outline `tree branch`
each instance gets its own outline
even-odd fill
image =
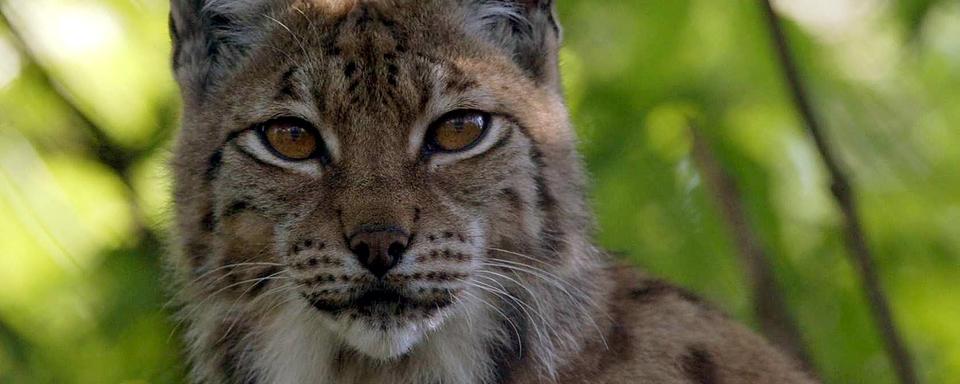
[[[774,344],[791,353],[811,374],[815,372],[812,361],[803,341],[799,327],[790,312],[783,291],[777,282],[770,258],[758,235],[750,223],[743,203],[744,199],[732,176],[723,168],[715,156],[709,144],[699,131],[698,127],[692,126],[694,140],[693,155],[704,178],[705,185],[719,209],[721,216],[730,230],[751,286],[755,317],[762,331]]]
[[[857,203],[849,178],[832,148],[814,111],[797,66],[792,57],[788,41],[783,30],[782,23],[772,6],[770,0],[760,0],[781,67],[796,107],[808,132],[812,136],[816,147],[831,178],[831,191],[842,214],[847,248],[852,262],[856,265],[869,306],[883,338],[886,349],[900,382],[904,384],[914,384],[919,382],[910,356],[895,324],[887,299],[885,295],[860,221],[857,215]]]

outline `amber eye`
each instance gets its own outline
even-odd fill
[[[462,110],[449,113],[431,125],[426,138],[427,149],[434,152],[453,152],[462,151],[470,148],[480,140],[487,128],[490,118],[487,113],[475,111]]]
[[[288,160],[304,160],[315,156],[319,151],[320,144],[316,132],[308,123],[294,119],[279,119],[264,124],[259,127],[259,131],[262,139],[277,155]]]

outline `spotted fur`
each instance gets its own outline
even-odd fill
[[[684,291],[620,268],[592,244],[593,218],[585,198],[585,178],[561,93],[556,60],[561,33],[548,0],[173,0],[170,21],[174,44],[173,67],[184,98],[183,124],[174,155],[177,242],[168,260],[190,365],[190,381],[197,383],[701,383],[807,383],[812,381],[767,343]],[[294,116],[314,124],[323,138],[330,159],[288,162],[258,148],[252,128],[277,116]],[[422,150],[424,132],[433,120],[455,109],[483,110],[494,116],[488,133],[475,148],[456,154],[431,154]],[[404,234],[410,242],[398,264],[380,279],[363,268],[349,249],[349,233],[372,225]]]

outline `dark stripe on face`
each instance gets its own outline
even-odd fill
[[[538,195],[536,204],[544,216],[544,224],[540,232],[541,248],[552,254],[559,254],[566,251],[567,242],[563,241],[566,235],[561,227],[562,223],[556,208],[557,206],[557,201],[550,192],[543,171],[546,166],[544,162],[542,153],[535,147],[531,147],[531,152],[530,156],[536,166],[537,172],[535,176],[535,181],[537,188]]]
[[[222,165],[222,160],[223,152],[221,147],[213,154],[209,158],[207,162],[207,168],[204,173],[205,177],[205,181],[208,183],[212,182],[217,176]]]
[[[485,152],[492,153],[508,144],[513,137],[514,133],[514,129],[509,129],[507,133],[504,135],[496,142]]]
[[[276,99],[282,99],[299,98],[299,93],[298,88],[294,82],[298,69],[297,67],[292,67],[285,72],[284,72],[278,84],[279,90]]]
[[[536,169],[535,176],[535,181],[538,193],[538,200],[537,204],[540,209],[546,211],[552,209],[556,201],[549,192],[543,172],[546,165],[543,159],[543,155],[539,148],[539,144],[530,133],[528,128],[515,119],[508,117],[507,119],[520,130],[520,131],[531,143],[530,151],[528,156],[534,164]]]
[[[275,275],[279,273],[280,269],[276,267],[270,267],[259,273],[256,278],[257,279],[247,294],[250,297],[255,297],[262,293],[265,288],[270,284]]]
[[[236,139],[239,135],[246,130],[240,130],[238,131],[234,131],[229,133],[224,141],[208,159],[207,164],[207,168],[205,171],[205,181],[208,183],[212,182],[218,175],[223,163],[223,151],[227,144]]]
[[[680,365],[686,376],[690,379],[693,384],[719,384],[720,382],[717,371],[717,367],[711,356],[706,350],[701,347],[695,346],[689,346],[686,353],[680,360]]]
[[[530,135],[529,130],[517,120],[508,118],[532,143],[528,155],[535,167],[534,181],[537,189],[537,198],[536,205],[543,215],[544,224],[539,237],[541,241],[541,249],[553,254],[564,252],[567,244],[563,239],[567,235],[562,231],[560,218],[556,210],[557,201],[550,192],[543,172],[546,166],[543,155],[539,148],[536,140]]]
[[[545,211],[552,210],[557,202],[549,192],[545,177],[542,172],[546,165],[543,159],[543,155],[534,143],[530,150],[529,156],[534,163],[537,170],[535,177],[535,181],[538,192],[538,199],[537,204],[540,209]]]

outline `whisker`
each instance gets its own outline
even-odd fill
[[[536,268],[521,263],[511,262],[505,260],[483,261],[482,265],[505,268],[511,270],[519,272],[524,272],[539,278],[540,280],[553,285],[567,296],[570,300],[572,304],[583,308],[584,302],[597,310],[602,308],[583,291],[576,287],[569,285],[558,276],[549,272],[541,270],[539,271],[547,275],[539,273]],[[603,333],[593,317],[588,314],[592,311],[584,311],[592,326],[596,331],[605,347],[609,348],[608,344]],[[564,285],[566,285],[581,294],[579,297],[572,294]],[[526,286],[518,283],[522,287],[526,288]]]
[[[270,280],[274,277],[279,275],[285,272],[285,269],[265,277],[259,278],[237,297],[231,305],[226,312],[228,314],[232,313],[234,309],[241,299],[249,292],[261,282]],[[232,330],[237,323],[239,319],[234,320],[218,341],[218,343],[226,338]]]
[[[233,274],[234,273],[239,272],[238,268],[252,268],[262,266],[284,266],[284,264],[267,262],[239,262],[237,263],[227,264],[205,272],[184,284],[181,290],[191,288],[201,280],[213,273],[227,269],[231,269],[231,270],[218,278],[200,285],[201,288],[208,285],[212,285]],[[175,301],[180,299],[179,291],[163,305],[162,308],[168,308],[173,305]],[[251,256],[251,260],[255,258]]]
[[[556,331],[550,327],[549,328],[550,323],[546,321],[542,314],[543,310],[543,306],[537,299],[536,295],[526,287],[520,284],[520,288],[526,290],[527,292],[533,300],[537,308],[533,308],[528,304],[511,295],[521,307],[521,312],[524,312],[534,329],[542,343],[547,344],[551,338],[545,337],[540,328],[539,325],[546,325],[548,333],[552,334]],[[540,321],[535,320],[529,311],[536,313],[540,319]],[[515,282],[517,281],[506,276],[502,276]],[[473,281],[474,285],[475,284],[480,282]],[[479,272],[487,272],[482,270]]]
[[[518,327],[515,322],[508,317],[503,311],[478,296],[471,293],[465,290],[463,293],[468,296],[486,305],[495,311],[501,316],[510,324],[514,331],[517,338],[518,350],[518,354],[522,357],[522,338]]]
[[[265,278],[261,277],[252,279],[245,280],[231,284],[221,288],[214,292],[208,295],[198,303],[189,305],[187,312],[182,314],[183,318],[177,325],[181,322],[194,315],[197,311],[201,310],[208,301],[217,298],[217,295],[226,290],[239,285],[266,280],[288,280],[292,278],[286,277],[274,276],[275,274]],[[257,284],[255,283],[249,287],[251,288]]]

